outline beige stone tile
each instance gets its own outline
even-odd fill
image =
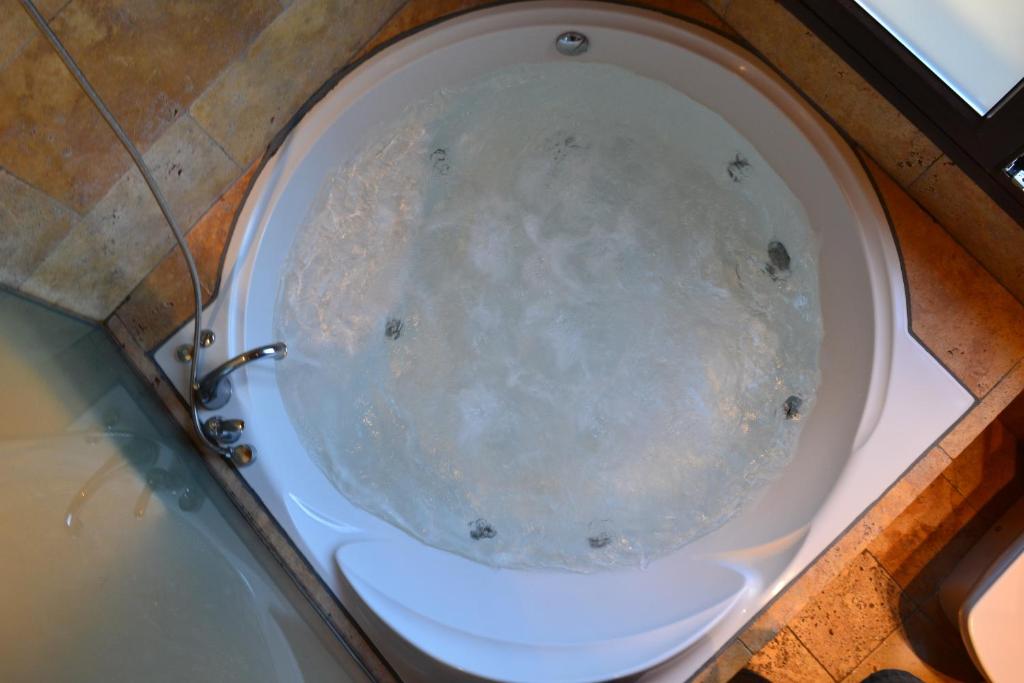
[[[899,587],[870,553],[863,552],[789,623],[789,627],[803,644],[832,676],[838,679],[847,675],[876,647],[900,625],[901,593]]]
[[[17,0],[0,0],[0,69],[21,51],[29,41],[37,35],[37,28]],[[47,20],[52,20],[56,13],[66,5],[69,0],[36,0],[35,5]]]
[[[137,170],[133,168],[120,179],[111,190],[43,262],[22,286],[26,292],[94,319],[104,319],[120,303],[169,250],[175,240]],[[193,120],[184,115],[152,147],[145,156],[180,225],[187,230],[238,173],[239,169]]]
[[[206,86],[281,9],[277,0],[256,0],[234,3],[181,0],[171,3],[154,0],[73,0],[55,19],[53,27],[137,145],[146,151]],[[129,158],[45,40],[36,37],[0,73],[0,165],[78,212],[86,213],[128,168]]]
[[[991,391],[960,420],[940,442],[939,446],[955,460],[1008,405],[1024,392],[1024,362],[1018,362],[996,385]]]
[[[981,521],[976,512],[945,477],[939,477],[869,545],[869,550],[892,577],[917,604],[922,604],[931,597],[962,555],[976,542],[981,532]]]
[[[118,309],[117,314],[144,350],[150,351],[194,314],[194,297],[183,258],[175,248],[158,264],[134,290]],[[204,303],[208,303],[218,286],[222,257],[227,246],[235,217],[256,169],[254,165],[247,173],[236,180],[198,222],[188,235],[187,239],[197,265],[203,287]]]
[[[687,683],[726,683],[747,664],[751,657],[750,652],[740,641],[733,639],[724,648],[695,675]]]
[[[260,156],[273,136],[328,77],[348,62],[401,5],[403,0],[295,0],[253,43],[239,60],[226,69],[192,106],[192,114],[222,145],[236,161],[245,167]]]
[[[1006,372],[1024,356],[1024,307],[992,277],[975,259],[970,256],[903,190],[875,163],[862,155],[893,221],[909,287],[912,328],[921,341],[978,397],[987,393]]]
[[[772,603],[741,633],[740,638],[752,651],[762,648],[780,632],[783,627],[837,576],[895,519],[910,505],[912,501],[944,471],[952,460],[940,448],[933,448],[924,455],[856,522],[803,575],[799,577]]]
[[[982,680],[970,661],[963,647],[956,647],[948,642],[921,612],[914,612],[899,629],[895,631],[852,672],[844,679],[844,683],[859,683],[872,673],[885,669],[895,669],[905,671],[915,675],[925,683],[964,683]]]
[[[760,651],[754,654],[746,668],[773,683],[830,683],[833,679],[790,629],[786,628]]]
[[[1008,430],[1000,419],[995,419],[956,459],[943,474],[973,508],[985,513],[985,517],[995,520],[1016,500],[1024,493],[1024,471],[1016,437]]]
[[[725,17],[727,22],[756,48],[860,144],[902,185],[909,184],[940,155],[938,148],[894,107],[837,55],[775,0],[743,0],[729,4]]]
[[[1018,299],[1024,300],[1024,240],[1024,229],[1007,214],[947,157],[943,156],[909,187],[910,193],[935,216],[966,250],[976,258]]]
[[[78,219],[76,214],[8,173],[0,170],[0,283],[13,287],[19,286],[42,261],[50,250],[66,235]]]

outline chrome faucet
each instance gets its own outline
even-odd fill
[[[238,441],[245,427],[244,421],[239,419],[226,419],[220,416],[214,416],[209,418],[203,423],[202,428],[205,435],[212,441],[223,446],[230,446]]]
[[[196,398],[200,406],[208,410],[215,410],[222,407],[231,399],[231,386],[228,376],[237,369],[251,362],[264,358],[283,359],[287,354],[287,347],[282,341],[248,350],[227,361],[206,375],[196,386]]]

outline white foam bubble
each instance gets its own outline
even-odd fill
[[[669,87],[606,64],[519,65],[416,104],[387,124],[330,179],[295,240],[276,304],[276,331],[304,362],[282,362],[277,373],[288,410],[311,454],[348,499],[432,545],[496,566],[561,568],[583,571],[634,564],[662,555],[721,525],[787,464],[804,421],[785,419],[783,405],[791,394],[802,398],[801,414],[813,408],[821,334],[815,238],[797,199],[748,142],[717,115]],[[782,242],[790,257],[789,270],[770,274],[768,244]],[[495,535],[474,533],[482,519]]]

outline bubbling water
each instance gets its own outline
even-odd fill
[[[801,205],[749,142],[717,115],[667,85],[607,64],[556,63],[510,67],[415,103],[376,133],[330,177],[292,245],[275,308],[275,330],[293,352],[278,368],[279,387],[301,440],[329,478],[352,502],[431,545],[493,566],[587,571],[643,564],[725,524],[788,464],[816,394],[821,337],[815,238]]]

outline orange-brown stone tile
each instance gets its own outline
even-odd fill
[[[980,402],[971,409],[949,432],[940,442],[940,447],[948,454],[955,459],[965,450],[1000,413],[1024,392],[1024,360],[1013,367]]]
[[[1000,415],[1000,419],[1019,442],[1024,443],[1024,395],[1020,395],[1013,399]]]
[[[902,604],[900,588],[872,556],[865,550],[790,622],[789,627],[798,638],[830,675],[837,679],[844,677],[899,626]]]
[[[34,24],[17,0],[0,0],[0,69],[23,49],[28,42],[37,35],[37,30]],[[35,4],[40,13],[48,20],[52,20],[56,13],[67,4],[69,0],[36,0]]]
[[[734,639],[727,644],[714,658],[687,683],[726,683],[750,661],[751,653],[742,643]]]
[[[990,426],[961,453],[943,474],[973,508],[984,514],[985,519],[997,520],[1009,506],[1024,494],[1024,469],[1016,437],[1006,428],[1000,419],[996,419]]]
[[[869,550],[909,596],[918,604],[923,604],[931,597],[962,555],[979,538],[982,531],[982,521],[960,492],[944,477],[939,477],[898,517],[869,546]]]
[[[742,0],[729,3],[725,18],[729,24],[764,55],[876,159],[895,178],[903,185],[909,184],[940,155],[938,148],[878,92],[808,29],[774,0]]]
[[[752,650],[757,651],[773,639],[789,621],[815,597],[895,519],[946,469],[952,460],[940,449],[933,448],[923,456],[854,524],[809,569],[782,592],[777,599],[758,615],[740,635],[740,639]]]
[[[492,4],[489,0],[412,0],[404,5],[381,29],[359,53],[360,57],[378,47],[383,43],[417,27],[453,14]],[[705,4],[697,0],[637,0],[629,4],[671,13],[683,17],[695,20],[728,33],[733,32],[716,13]]]
[[[83,316],[98,320],[106,319],[174,244],[173,235],[137,169],[133,166],[47,256],[22,285],[24,291],[48,301],[56,302]],[[190,117],[182,116],[145,152],[145,158],[162,190],[181,229],[187,231],[239,173],[239,169]]]
[[[703,2],[717,14],[720,16],[724,16],[732,0],[703,0]]]
[[[173,250],[160,263],[135,289],[118,310],[117,315],[143,349],[152,350],[192,315],[194,308],[194,297],[184,262],[177,250]],[[209,302],[218,285],[223,254],[228,242],[236,213],[244,197],[255,171],[254,166],[229,188],[197,223],[187,238],[194,257],[203,287],[204,304]]]
[[[684,18],[691,19],[731,34],[735,32],[722,20],[719,14],[714,11],[706,4],[697,0],[636,0],[633,4],[638,6],[667,12]]]
[[[957,166],[943,155],[908,190],[931,212],[968,252],[976,258],[1012,293],[1020,300],[1024,299],[1024,228],[1010,217]]]
[[[357,58],[361,57],[388,41],[415,28],[453,14],[489,4],[488,0],[411,0],[403,5],[380,29],[358,53]]]
[[[863,157],[893,221],[909,287],[912,328],[921,341],[978,397],[987,393],[1012,366],[1024,356],[1024,306],[994,280],[976,260],[967,255],[935,221],[873,161]]]
[[[833,679],[829,674],[794,634],[789,628],[783,630],[765,648],[754,654],[746,668],[773,683],[830,683]]]
[[[254,0],[242,3],[213,3],[200,0],[186,0],[170,3],[153,0],[97,0],[93,2],[73,1],[59,13],[52,26],[135,142],[144,151],[281,9],[278,0]],[[0,73],[0,165],[70,207],[83,213],[112,186],[128,167],[128,157],[45,40],[35,37]]]
[[[908,672],[918,677],[925,683],[963,683],[981,681],[981,677],[971,663],[964,647],[949,643],[941,634],[938,628],[921,612],[915,612],[895,631],[852,672],[844,679],[844,683],[859,683],[872,673],[885,669],[895,669]]]

